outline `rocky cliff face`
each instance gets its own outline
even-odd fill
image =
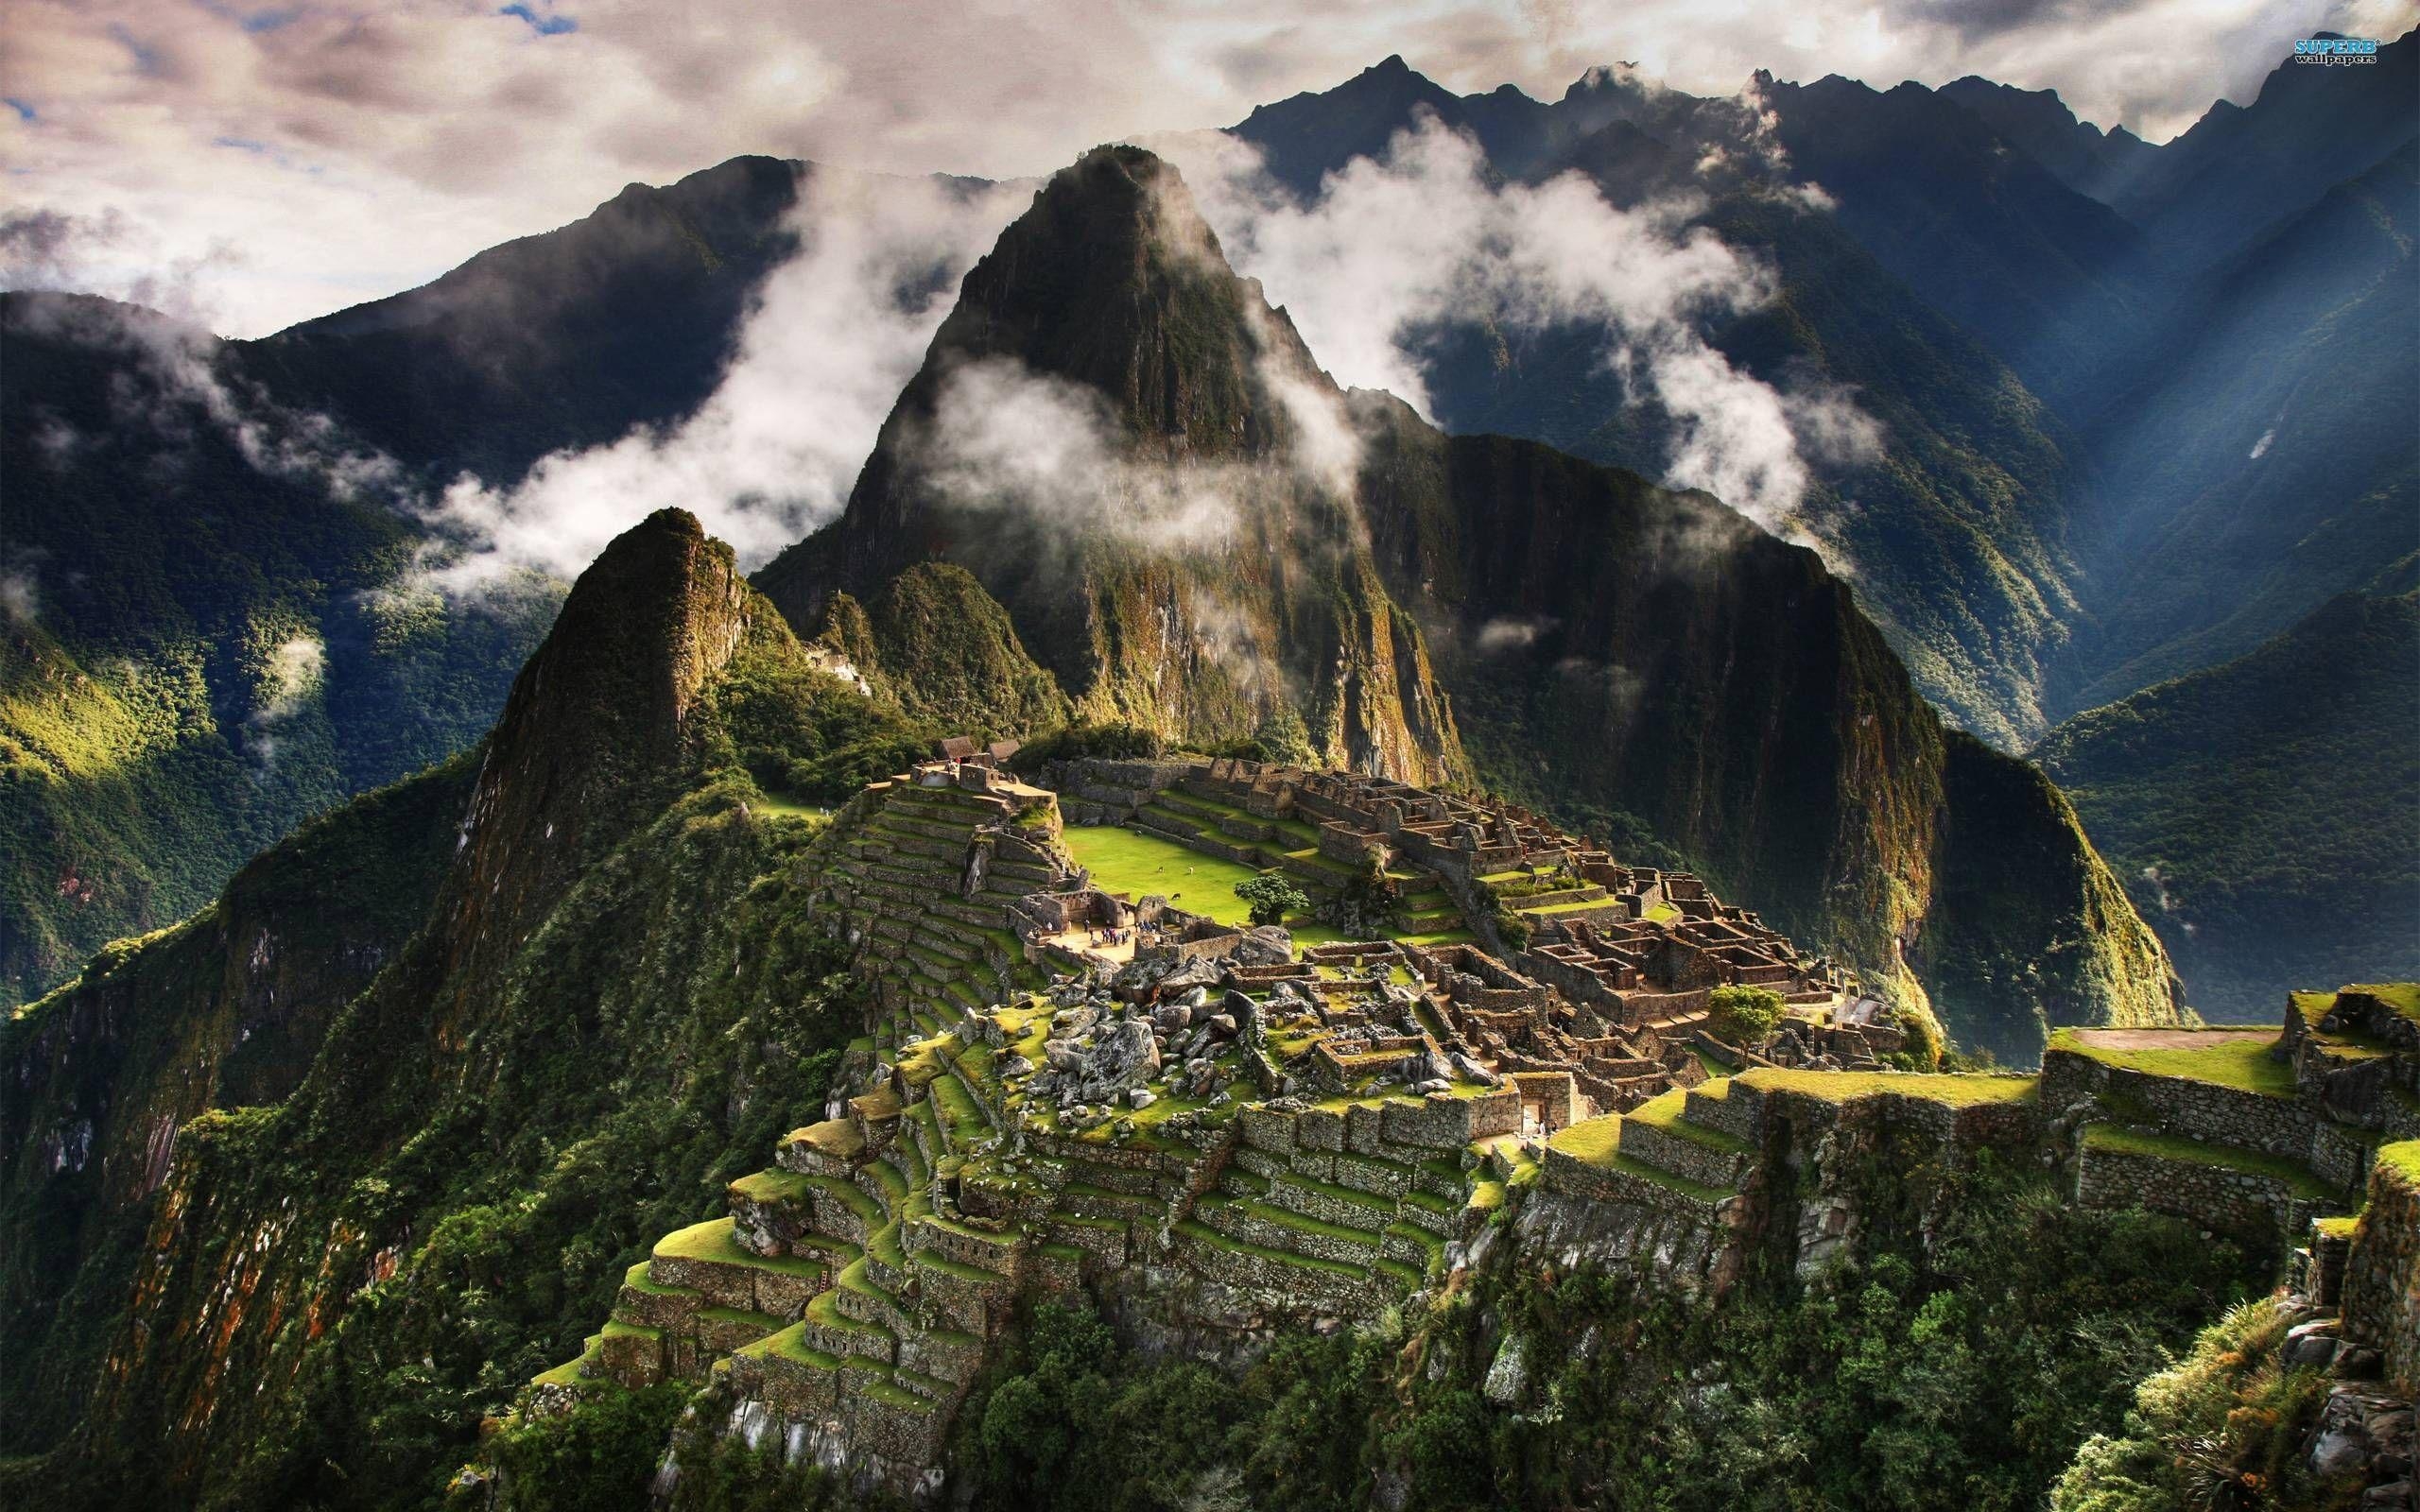
[[[1300,708],[1322,756],[1340,765],[1429,782],[1467,773],[1451,712],[1430,678],[1418,627],[1388,599],[1355,529],[1340,398],[1285,319],[1230,270],[1173,170],[1136,148],[1100,148],[1053,179],[965,280],[959,301],[890,419],[841,519],[765,568],[757,582],[802,629],[820,626],[837,593],[867,599],[906,568],[933,558],[963,565],[1008,611],[1018,633],[1089,719],[1137,722],[1198,743],[1247,737],[1280,707]]]
[[[9,1449],[37,1448],[62,1432],[85,1399],[111,1317],[124,1301],[153,1196],[167,1177],[182,1125],[210,1109],[277,1103],[301,1083],[336,1015],[395,956],[423,919],[451,854],[476,762],[474,756],[361,799],[308,826],[241,870],[216,902],[182,925],[100,952],[78,978],[0,1025],[0,1220],[10,1262],[0,1272],[0,1351],[13,1363],[0,1387]]]
[[[1651,836],[1692,859],[1717,885],[1798,938],[1838,954],[1905,1005],[1930,1004],[1962,1040],[2027,1060],[2039,1052],[2040,1022],[2169,1022],[2176,1011],[2169,964],[2054,789],[2033,769],[1944,729],[1852,594],[1808,550],[1782,543],[1703,494],[1674,494],[1630,474],[1501,438],[1440,438],[1387,400],[1360,404],[1373,440],[1364,500],[1377,560],[1402,599],[1422,617],[1485,781],[1602,830],[1619,847]]]
[[[786,721],[765,707],[786,681],[831,682],[689,515],[665,510],[615,541],[576,589],[547,643],[525,670],[479,762],[435,772],[314,828],[241,877],[216,909],[166,938],[135,945],[10,1027],[8,1120],[0,1244],[41,1270],[10,1268],[10,1341],[30,1346],[11,1393],[50,1381],[61,1400],[20,1423],[16,1448],[51,1449],[95,1469],[77,1484],[102,1499],[124,1493],[115,1446],[138,1445],[165,1494],[271,1503],[313,1497],[289,1478],[325,1473],[275,1449],[232,1463],[216,1447],[270,1443],[384,1347],[338,1343],[357,1308],[413,1332],[408,1355],[462,1364],[460,1318],[372,1305],[408,1250],[430,1255],[439,1285],[460,1281],[461,1242],[505,1211],[481,1206],[559,1166],[555,1151],[631,1141],[662,1150],[683,1116],[773,1123],[817,1091],[791,1084],[820,1067],[793,1022],[822,979],[747,900],[794,823],[753,816],[754,787],[732,766],[735,749]],[[552,1260],[534,1293],[493,1253],[472,1262],[515,1291],[499,1316],[551,1318],[564,1282]],[[587,1239],[568,1284],[599,1281],[614,1240]],[[615,1158],[614,1225],[648,1200],[626,1190],[636,1151]],[[322,1442],[303,1452],[329,1463],[389,1452]],[[735,1039],[715,1005],[759,1017]],[[555,1217],[575,1223],[596,1211],[576,1198]],[[36,1314],[60,1296],[70,1299],[53,1327]],[[669,1112],[686,1091],[712,1111]],[[730,936],[753,942],[743,972]],[[81,1404],[80,1437],[58,1438]]]

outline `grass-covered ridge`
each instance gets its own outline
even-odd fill
[[[2076,1054],[2108,1066],[2151,1074],[2189,1078],[2273,1097],[2291,1098],[2296,1091],[2292,1065],[2277,1054],[2279,1034],[2264,1028],[2161,1032],[2152,1045],[2115,1045],[2097,1031],[2067,1029],[2053,1035],[2048,1049]]]

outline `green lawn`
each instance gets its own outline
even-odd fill
[[[2278,1032],[2259,1030],[2206,1030],[2206,1041],[2192,1045],[2125,1049],[2091,1045],[2073,1030],[2063,1030],[2051,1037],[2048,1048],[2075,1053],[2109,1066],[2152,1074],[2189,1078],[2270,1096],[2291,1097],[2296,1091],[2292,1066],[2270,1054],[2280,1039]]]
[[[1652,1126],[1660,1131],[1708,1148],[1727,1153],[1744,1153],[1750,1146],[1747,1141],[1730,1133],[1687,1123],[1684,1117],[1687,1093],[1685,1089],[1675,1088],[1620,1115],[1629,1120]],[[1722,1091],[1717,1096],[1727,1095],[1727,1084],[1720,1084]]]
[[[1233,891],[1235,885],[1258,874],[1253,868],[1191,850],[1162,835],[1110,826],[1087,826],[1067,828],[1062,839],[1077,861],[1090,870],[1096,886],[1136,899],[1151,894],[1167,897],[1178,908],[1238,927],[1249,922],[1249,908]],[[1332,928],[1298,915],[1287,922],[1299,945],[1339,941],[1344,936]]]
[[[1754,1067],[1730,1079],[1736,1083],[1768,1091],[1797,1091],[1837,1102],[1871,1094],[1890,1093],[1962,1107],[2027,1100],[2036,1093],[2036,1080],[2031,1076],[1806,1071]]]
[[[2379,1146],[2376,1154],[2377,1162],[2391,1168],[2415,1187],[2420,1187],[2420,1141],[2407,1141]]]
[[[821,822],[830,818],[831,810],[826,807],[800,802],[769,794],[750,805],[755,813],[768,816]]]
[[[1553,1134],[1548,1141],[1549,1147],[1590,1165],[1610,1166],[1618,1148],[1620,1115],[1606,1115],[1568,1125]]]
[[[2402,1016],[2420,1020],[2420,983],[2392,983],[2388,984],[2356,984],[2347,989],[2375,995]]]

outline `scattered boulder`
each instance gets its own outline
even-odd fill
[[[1529,1370],[1522,1335],[1508,1333],[1499,1347],[1483,1383],[1483,1394],[1488,1401],[1499,1407],[1511,1407],[1519,1400],[1528,1383]]]

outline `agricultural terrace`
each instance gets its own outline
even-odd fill
[[[2074,1053],[2114,1068],[2150,1074],[2185,1077],[2268,1096],[2290,1098],[2295,1094],[2295,1078],[2292,1065],[2274,1053],[2281,1035],[2273,1027],[2190,1030],[2158,1029],[2061,1029],[2049,1039],[2048,1049]]]

